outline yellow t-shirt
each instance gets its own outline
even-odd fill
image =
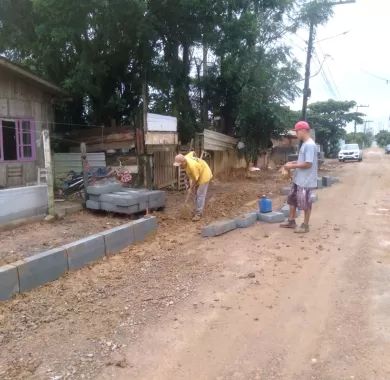
[[[213,177],[212,172],[206,161],[203,160],[194,156],[194,152],[190,152],[185,156],[187,163],[186,169],[186,173],[190,179],[192,179],[197,185],[201,185],[210,182]]]

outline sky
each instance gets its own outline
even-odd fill
[[[323,62],[321,73],[311,79],[310,87],[313,92],[309,102],[324,101],[329,99],[342,100],[354,100],[359,105],[369,105],[369,108],[360,108],[359,111],[367,115],[365,119],[373,122],[366,125],[375,132],[384,129],[390,130],[390,50],[389,46],[390,28],[390,0],[356,0],[355,4],[338,5],[334,7],[334,16],[326,25],[318,27],[316,35],[315,50],[312,61],[312,75],[318,74]],[[306,57],[305,49],[308,36],[308,30],[299,30],[295,36],[288,37],[293,49],[298,60],[304,64]],[[300,98],[290,107],[294,109],[301,109],[302,99]],[[358,126],[358,130],[362,131],[364,126]],[[304,67],[302,67],[302,77],[304,74]],[[350,125],[348,131],[354,128]]]

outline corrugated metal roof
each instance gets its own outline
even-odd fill
[[[223,151],[236,148],[238,141],[238,139],[228,136],[224,134],[209,130],[205,129],[203,133],[198,135],[203,141],[202,144],[204,150],[215,151]]]

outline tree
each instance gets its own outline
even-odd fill
[[[73,100],[59,109],[63,122],[110,125],[113,118],[118,123],[132,123],[140,112],[143,92],[149,93],[149,110],[178,116],[180,140],[185,144],[193,137],[195,132],[211,125],[216,117],[222,121],[215,129],[242,138],[252,153],[268,143],[269,138],[281,130],[286,116],[285,104],[298,94],[298,65],[285,45],[283,36],[294,29],[302,15],[302,0],[92,0],[1,0],[0,5],[0,53],[44,76],[65,88]]]
[[[326,156],[330,156],[336,154],[339,148],[339,143],[340,139],[344,139],[346,136],[345,126],[346,127],[348,123],[355,121],[359,124],[363,123],[362,117],[364,114],[350,111],[357,106],[355,101],[336,101],[331,99],[327,101],[313,103],[308,106],[308,121],[315,130],[316,134],[316,139],[319,144],[323,146],[324,152]]]
[[[384,147],[390,144],[390,132],[385,130],[381,130],[375,137],[375,139],[377,143],[380,147]]]
[[[345,139],[346,143],[355,143],[359,144],[359,146],[363,148],[366,147],[366,148],[371,146],[374,140],[374,138],[373,133],[369,131],[365,133],[361,132],[354,134],[356,133],[351,133],[347,134]]]
[[[145,2],[141,0],[117,0],[111,3],[104,0],[88,0],[84,1],[70,0],[5,0],[0,2],[0,53],[28,67],[39,74],[61,85],[69,94],[74,101],[65,108],[66,117],[75,122],[85,122],[109,124],[112,118],[120,121],[123,117],[129,119],[138,105],[141,93],[143,57],[140,53],[143,17],[145,10]]]

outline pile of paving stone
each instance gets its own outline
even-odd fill
[[[107,183],[100,183],[87,187],[88,198],[86,205],[88,209],[95,210],[99,210],[129,215],[147,211],[148,210],[157,210],[165,208],[166,198],[166,193],[160,190],[156,191],[144,189],[128,188],[123,187],[120,183],[112,182]]]

